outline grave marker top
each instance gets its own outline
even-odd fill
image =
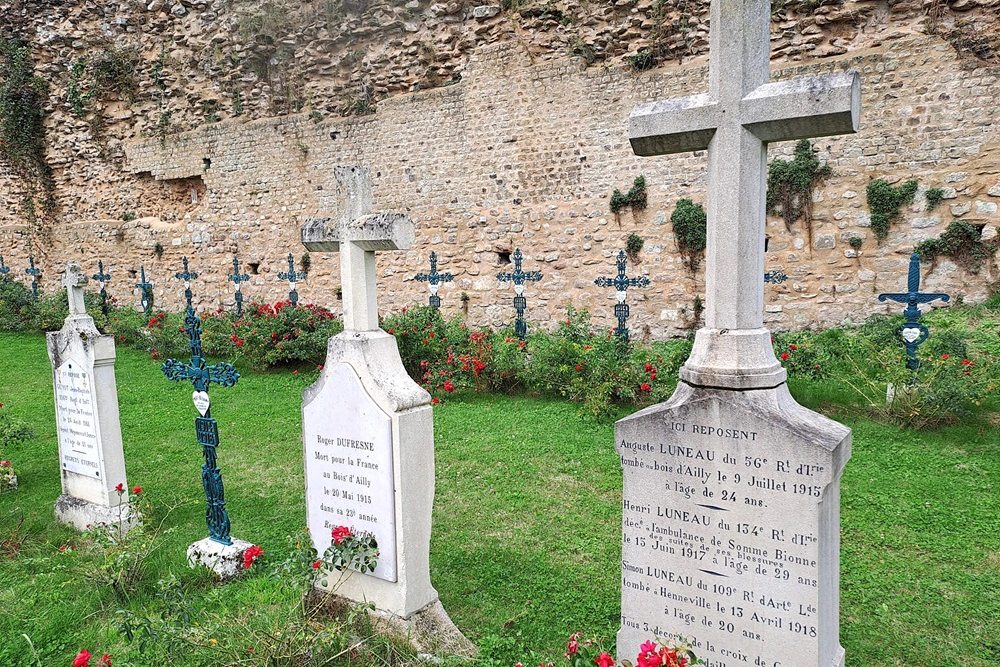
[[[344,324],[345,331],[374,331],[379,329],[376,290],[375,251],[408,249],[415,244],[415,228],[411,218],[401,213],[372,213],[372,196],[368,169],[356,168],[337,168],[337,176],[341,189],[339,216],[332,218],[315,218],[307,220],[302,229],[301,236],[303,244],[309,251],[324,251],[341,252],[341,282],[343,294]]]
[[[860,79],[855,72],[769,83],[770,0],[712,0],[709,75],[709,93],[685,98],[637,105],[630,117],[629,137],[635,154],[645,157],[708,149],[709,158],[705,328],[697,333],[695,348],[681,373],[684,380],[702,386],[745,388],[777,387],[787,375],[774,356],[768,332],[763,328],[764,233],[768,142],[827,136],[857,132],[860,113]]]
[[[70,262],[67,266],[62,280],[62,284],[68,291],[69,316],[86,316],[87,314],[85,305],[84,288],[88,281],[87,277],[83,272],[81,266],[75,262]]]

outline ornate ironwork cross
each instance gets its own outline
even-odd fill
[[[110,273],[106,273],[103,266],[103,261],[99,260],[99,272],[95,274],[91,277],[98,282],[100,286],[101,306],[102,315],[107,319],[109,311],[108,306],[108,297],[106,287],[112,277]]]
[[[195,313],[192,303],[191,280],[197,277],[197,273],[190,272],[188,268],[188,258],[184,257],[184,271],[176,274],[177,278],[185,281],[186,312],[185,330],[189,337],[191,354],[191,360],[187,363],[170,358],[163,364],[162,371],[170,381],[190,381],[194,388],[193,400],[201,416],[195,419],[196,439],[203,448],[204,462],[202,469],[202,480],[207,502],[206,519],[210,539],[224,545],[231,545],[230,522],[225,506],[224,487],[221,471],[217,463],[216,449],[220,443],[216,419],[212,418],[208,390],[211,383],[230,388],[236,384],[240,376],[233,366],[227,363],[208,365],[203,357],[201,337],[201,320]]]
[[[290,285],[289,299],[293,306],[298,304],[298,295],[296,285],[297,281],[306,277],[305,272],[296,272],[293,255],[290,252],[287,259],[289,270],[286,272],[280,272],[277,277],[281,280],[287,280]]]
[[[240,267],[238,258],[234,256],[233,261],[233,273],[228,276],[228,279],[235,284],[235,313],[237,317],[241,317],[243,310],[243,298],[241,284],[250,280],[249,274],[240,274]]]
[[[428,283],[431,295],[429,299],[429,305],[435,309],[440,308],[441,300],[438,295],[438,291],[440,284],[450,282],[455,278],[451,272],[439,273],[437,269],[437,257],[436,252],[431,252],[430,257],[430,273],[420,273],[416,274],[415,279],[419,281]]]
[[[899,328],[899,334],[905,345],[907,352],[907,367],[916,371],[920,365],[917,356],[917,350],[929,337],[929,328],[920,322],[921,314],[918,305],[924,303],[929,303],[936,300],[950,301],[950,295],[942,293],[920,293],[920,253],[913,253],[910,260],[908,276],[908,293],[881,293],[878,298],[880,302],[890,301],[908,304],[903,313],[907,321]]]
[[[6,279],[10,272],[10,268],[5,265],[3,256],[0,254],[0,278]]]
[[[29,268],[25,270],[25,274],[31,276],[32,280],[31,287],[34,301],[37,301],[39,296],[38,279],[42,273],[41,269],[36,267],[33,256],[29,256]]]
[[[152,283],[147,280],[144,267],[144,264],[141,268],[141,281],[134,286],[139,289],[140,289],[141,305],[145,314],[147,315],[151,314],[153,303]]]
[[[764,283],[769,284],[781,284],[787,281],[788,277],[781,268],[776,270],[767,272],[764,273]]]
[[[527,305],[526,299],[523,295],[525,283],[539,281],[543,278],[542,273],[537,271],[526,272],[522,271],[523,255],[518,247],[512,255],[514,266],[514,272],[501,272],[497,274],[497,279],[501,282],[512,282],[515,290],[514,306],[517,314],[515,322],[515,333],[520,340],[525,340],[527,332],[527,324],[524,317]]]
[[[617,302],[614,309],[618,324],[615,333],[619,340],[625,343],[629,342],[630,336],[626,323],[630,313],[630,307],[625,301],[628,287],[647,287],[650,283],[650,279],[645,276],[629,278],[626,274],[627,264],[626,252],[622,250],[618,254],[616,262],[617,266],[617,275],[613,277],[598,277],[594,283],[600,287],[613,287],[616,291]]]

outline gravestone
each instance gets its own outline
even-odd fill
[[[337,594],[353,602],[373,604],[379,614],[424,649],[469,653],[473,648],[450,621],[429,578],[429,549],[434,488],[433,420],[430,395],[410,379],[402,364],[395,338],[379,328],[376,294],[375,252],[411,248],[415,239],[414,223],[405,215],[394,213],[370,213],[372,198],[369,172],[361,168],[336,168],[339,191],[340,209],[337,218],[308,219],[301,232],[306,250],[340,252],[345,331],[329,340],[325,366],[319,380],[304,392],[303,405],[307,522],[316,550],[322,554],[330,545],[332,528],[341,525],[374,535],[380,552],[374,573],[352,572],[339,586]]]
[[[62,489],[55,506],[56,519],[81,530],[101,524],[127,526],[130,521],[127,494],[120,496],[114,488],[120,483],[127,487],[114,366],[116,355],[113,336],[101,334],[85,309],[83,287],[88,280],[77,262],[69,262],[62,283],[68,290],[69,312],[61,331],[47,333],[48,354],[52,365]]]
[[[766,0],[712,0],[709,94],[639,105],[630,117],[630,140],[637,155],[650,156],[708,149],[709,166],[705,328],[700,330],[676,391],[669,400],[617,422],[616,440],[624,471],[621,628],[618,637],[619,656],[635,655],[640,644],[654,636],[689,638],[697,655],[712,666],[841,667],[845,659],[839,640],[839,482],[851,448],[850,429],[797,405],[787,389],[785,371],[776,358],[763,319],[763,280],[767,142],[857,132],[861,88],[857,74],[838,74],[769,84],[770,3]]]

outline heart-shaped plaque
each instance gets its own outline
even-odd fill
[[[912,343],[918,340],[921,336],[921,330],[917,328],[904,328],[901,332],[901,338],[908,343]]]
[[[210,398],[208,393],[203,391],[194,391],[192,397],[193,401],[196,408],[203,417],[205,416],[210,406]]]

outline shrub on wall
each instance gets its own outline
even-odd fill
[[[867,189],[867,201],[871,214],[871,227],[876,237],[880,242],[888,237],[891,224],[900,216],[902,206],[912,202],[918,189],[918,181],[910,180],[895,188],[883,179],[876,179],[869,182]]]
[[[615,188],[610,200],[610,210],[614,213],[618,213],[625,208],[631,208],[634,210],[641,210],[646,208],[648,199],[646,182],[644,176],[640,176],[635,179],[631,188],[626,195],[619,190]]]
[[[783,217],[786,227],[790,230],[793,223],[801,218],[806,224],[811,237],[811,218],[813,190],[816,184],[831,173],[830,167],[819,160],[811,143],[807,138],[798,142],[792,160],[775,159],[769,165],[767,192],[767,211],[772,214],[779,214]]]
[[[703,257],[707,242],[707,215],[703,207],[686,198],[678,201],[674,211],[671,216],[671,220],[678,247],[689,270],[695,272]]]
[[[983,241],[981,229],[965,221],[957,220],[952,222],[939,237],[924,240],[914,248],[921,256],[922,261],[933,262],[940,256],[947,256],[964,268],[974,273],[980,270],[985,262],[997,252],[998,244],[996,240]]]

